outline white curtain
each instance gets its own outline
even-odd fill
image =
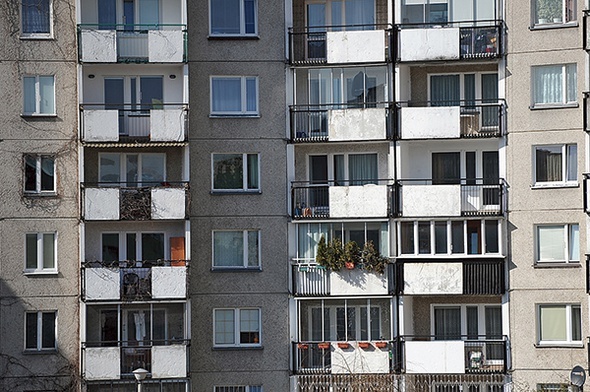
[[[554,66],[544,66],[535,68],[534,81],[534,103],[550,104],[551,103],[563,103],[564,96],[563,91],[563,65],[556,65]]]
[[[373,183],[376,184],[378,178],[377,161],[377,154],[351,154],[349,157],[349,179],[351,185],[361,185]]]
[[[218,231],[214,233],[214,266],[233,266],[238,267],[243,266],[243,231]]]
[[[50,0],[22,0],[22,27],[23,33],[50,33],[50,27],[49,8]]]
[[[55,108],[54,85],[54,80],[53,76],[39,76],[39,87],[40,103],[39,112],[45,114],[50,114],[55,113]]]
[[[569,237],[569,261],[580,261],[580,251],[579,246],[580,242],[579,225],[575,224],[571,224],[569,230],[570,230]]]
[[[565,247],[564,225],[558,226],[541,226],[537,227],[538,233],[537,239],[538,243],[538,259],[542,262],[561,262],[565,261],[565,253],[566,245]]]
[[[143,345],[143,340],[145,339],[146,335],[146,328],[145,315],[143,311],[139,312],[134,313],[135,335],[136,340],[139,342],[139,345]]]

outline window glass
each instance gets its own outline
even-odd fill
[[[25,191],[33,192],[37,191],[37,160],[35,156],[29,155],[25,155]]]
[[[537,66],[533,67],[533,105],[544,105],[542,104],[563,105],[568,103],[577,102],[576,64],[562,64],[558,65],[551,65]]]
[[[580,258],[579,249],[579,224],[568,224],[566,225],[547,225],[537,226],[537,262],[561,263],[568,262],[579,262]]]
[[[25,192],[30,193],[55,192],[55,158],[50,156],[25,155],[24,159],[25,163],[24,183]]]
[[[102,260],[106,262],[119,261],[119,234],[115,233],[102,233]]]
[[[152,261],[165,259],[164,250],[164,233],[141,233],[142,243],[142,260],[150,260]]]
[[[568,305],[539,305],[539,339],[541,343],[572,343],[574,342],[581,343],[581,306],[577,304]]]
[[[494,220],[485,220],[485,234],[486,238],[485,239],[486,253],[499,253],[499,236],[498,229],[499,231],[498,221]]]
[[[240,6],[241,0],[210,0],[211,10],[211,34],[239,35],[241,33],[240,24]]]
[[[25,235],[25,266],[26,272],[30,272],[50,270],[52,271],[56,269],[56,262],[55,257],[56,253],[55,248],[55,233],[30,233]]]
[[[52,350],[56,348],[56,338],[55,334],[56,322],[56,312],[27,312],[25,316],[25,349],[38,351],[45,350]]]
[[[26,269],[33,269],[37,268],[37,234],[26,234]]]
[[[25,349],[37,349],[37,313],[26,313],[26,342]]]
[[[50,8],[50,0],[22,0],[22,34],[48,34],[51,32],[50,15],[51,17]]]
[[[213,154],[213,190],[255,190],[259,188],[258,154]],[[246,177],[246,183],[243,182]]]
[[[55,267],[55,248],[54,233],[47,233],[43,235],[43,269],[51,269]]]
[[[430,233],[430,222],[418,222],[418,253],[423,254],[428,254],[431,252]]]
[[[215,344],[221,344],[219,345],[230,344],[234,344],[235,340],[234,323],[234,309],[215,309]]]
[[[55,114],[55,99],[54,76],[23,76],[23,98],[24,100],[23,115],[46,115]]]
[[[447,254],[447,222],[435,222],[435,253],[440,254]]]
[[[41,348],[55,348],[55,313],[42,313],[42,335]]]
[[[259,313],[258,309],[240,309],[240,344],[255,344],[259,343]]]
[[[414,222],[402,222],[400,228],[401,226],[401,250],[402,254],[414,254]]]
[[[259,254],[259,232],[254,230],[249,231],[213,231],[213,267],[234,267],[238,268],[259,267],[260,263]]]
[[[100,154],[100,177],[98,181],[108,183],[118,183],[120,180],[120,154]]]
[[[566,23],[577,20],[576,19],[575,1],[571,0],[533,0],[535,12],[535,17],[534,24],[538,25],[557,24]]]
[[[258,78],[251,76],[243,76],[239,77],[211,77],[211,113],[214,115],[254,115],[258,114]]]

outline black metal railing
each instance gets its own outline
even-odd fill
[[[363,103],[320,104],[314,105],[292,105],[290,108],[290,117],[291,141],[296,143],[309,142],[324,142],[329,141],[330,129],[329,112],[337,110],[372,109],[382,109],[384,118],[385,128],[383,131],[384,139],[391,140],[394,133],[392,129],[394,112],[395,108],[393,102],[367,102]],[[347,140],[365,140],[362,135],[353,136]]]
[[[480,335],[476,336],[466,335],[448,335],[406,335],[398,337],[392,344],[394,351],[392,356],[394,364],[394,369],[399,372],[405,372],[406,368],[406,354],[408,350],[406,343],[411,342],[462,341],[464,353],[461,354],[465,359],[465,373],[472,374],[502,374],[506,373],[507,367],[507,336],[490,336]],[[427,349],[428,344],[424,344],[421,349]]]
[[[319,184],[308,181],[293,181],[291,190],[292,194],[292,219],[315,219],[330,218],[330,211],[329,188],[336,186],[361,186],[370,184],[379,185],[387,185],[388,189],[388,207],[389,215],[393,214],[392,209],[395,195],[393,181],[389,179],[378,179],[362,180],[331,180]]]
[[[149,141],[153,137],[153,132],[158,130],[152,129],[152,124],[153,116],[155,111],[174,111],[178,112],[180,117],[178,123],[183,128],[178,130],[183,132],[182,141],[186,140],[188,136],[188,104],[166,103],[133,103],[110,104],[101,103],[97,104],[80,104],[80,117],[82,134],[81,136],[83,141],[90,137],[87,127],[95,128],[99,126],[107,124],[87,124],[85,114],[91,111],[99,111],[114,110],[118,111],[117,124],[108,124],[109,125],[118,127],[118,141],[124,142],[131,141]]]
[[[88,45],[91,43],[85,43],[82,32],[87,31],[103,31],[114,30],[116,36],[117,62],[132,63],[141,63],[149,61],[149,31],[160,30],[174,30],[182,32],[182,47],[183,51],[182,62],[187,62],[187,28],[185,24],[79,24],[77,29],[79,53],[79,61],[83,61],[82,49],[84,45]],[[95,44],[94,40],[91,44]]]
[[[367,31],[382,30],[384,35],[385,51],[384,56],[385,62],[391,62],[393,58],[391,51],[393,44],[392,24],[356,24],[354,25],[341,25],[321,26],[307,27],[301,30],[289,29],[289,60],[291,65],[310,65],[325,64],[327,61],[328,48],[326,36],[328,32],[353,31]],[[356,48],[353,50],[362,50],[362,48]]]
[[[426,101],[422,102],[414,101],[396,102],[395,124],[394,126],[396,138],[405,140],[414,138],[411,132],[416,132],[416,126],[411,123],[411,119],[404,119],[404,111],[407,112],[406,108],[413,108],[410,110],[423,110],[423,116],[428,116],[435,108],[448,107],[460,107],[459,122],[459,133],[458,137],[465,138],[491,138],[504,136],[506,129],[505,123],[506,119],[505,114],[506,106],[504,100],[478,99],[470,100],[444,101]],[[445,135],[449,132],[443,128],[440,130],[442,139],[450,137]],[[429,135],[429,138],[436,137]]]
[[[331,369],[331,344],[328,342],[293,342],[292,346],[294,373],[297,374],[316,374],[329,373]]]
[[[405,179],[396,181],[396,185],[399,191],[395,200],[399,203],[397,212],[399,216],[404,216],[403,186],[426,186],[449,185],[457,185],[460,193],[461,205],[461,216],[502,216],[505,212],[505,181],[502,179],[480,178],[456,178],[454,179]]]
[[[116,380],[85,380],[84,384],[88,386],[88,390],[98,390],[112,392],[127,392],[136,390],[137,386],[137,382],[134,377],[129,377],[128,379]],[[142,381],[142,385],[146,391],[186,392],[189,384],[189,378],[172,378],[170,379],[146,379]]]
[[[451,22],[415,23],[406,23],[395,25],[397,47],[396,48],[396,61],[401,62],[406,61],[401,55],[402,36],[403,36],[402,30],[417,29],[437,29],[435,31],[442,30],[445,28],[459,28],[459,53],[457,53],[457,59],[494,59],[504,55],[504,31],[505,29],[503,20],[479,20],[475,21]],[[438,58],[431,60],[441,60]]]

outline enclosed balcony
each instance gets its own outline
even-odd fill
[[[148,370],[152,378],[186,378],[188,374],[188,351],[186,303],[117,306],[103,305],[90,306],[86,308],[85,332],[86,340],[82,342],[83,356],[82,355],[84,380],[115,380],[133,376],[132,371],[140,367]]]
[[[453,101],[403,102],[397,104],[397,135],[397,139],[406,140],[424,139],[491,138],[502,137],[505,133],[505,103],[501,100],[473,100],[467,101]]]

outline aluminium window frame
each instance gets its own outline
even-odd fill
[[[261,193],[261,182],[260,153],[238,153],[226,152],[221,153],[217,152],[211,154],[211,193]],[[215,188],[215,157],[220,155],[242,155],[242,188]],[[254,154],[257,158],[257,173],[258,183],[256,188],[248,188],[248,173],[249,169],[248,162],[248,156],[250,156]]]
[[[51,310],[27,311],[24,312],[24,332],[23,341],[24,353],[29,353],[56,352],[58,347],[58,313],[56,309]],[[42,343],[43,333],[43,314],[53,314],[54,318],[54,347],[43,347]],[[35,348],[27,348],[27,314],[37,314],[36,330],[37,340]]]
[[[568,187],[575,187],[579,186],[578,177],[579,157],[577,143],[557,143],[559,144],[537,145],[532,145],[532,165],[533,163],[532,172],[533,177],[532,180],[532,188],[545,188]],[[562,177],[562,181],[537,181],[537,148],[548,148],[550,147],[561,147]],[[576,146],[576,170],[570,169],[568,164],[570,156],[570,146]],[[576,180],[568,180],[568,174],[572,171],[576,176]]]
[[[49,32],[45,33],[28,33],[24,32],[23,20],[24,16],[24,5],[22,1],[23,0],[19,0],[20,6],[19,18],[20,32],[20,39],[26,40],[29,39],[33,40],[36,39],[54,39],[54,10],[53,12],[54,4],[54,0],[48,0],[48,18]]]
[[[38,195],[47,196],[56,195],[57,191],[56,159],[56,156],[51,154],[24,154],[23,157],[24,172],[23,191],[26,196],[33,196]],[[41,189],[42,166],[43,160],[50,158],[53,162],[53,189],[49,190],[45,190]],[[35,159],[36,163],[35,171],[36,179],[35,190],[26,190],[26,177],[27,163],[26,161],[28,157]]]
[[[211,251],[212,257],[212,270],[247,270],[258,271],[262,270],[261,259],[261,229],[246,229],[242,230],[236,229],[237,230],[225,229],[214,229],[211,236],[212,240],[212,247]],[[242,265],[223,266],[215,265],[215,233],[219,232],[235,232],[233,233],[242,232],[242,247],[243,251],[242,256]],[[248,266],[248,237],[251,232],[257,232],[257,266]]]
[[[57,231],[48,231],[46,232],[26,232],[24,236],[24,268],[23,272],[25,275],[46,274],[58,274],[58,248],[58,235]],[[36,268],[27,268],[27,235],[37,235],[36,245],[37,243],[37,264]],[[53,248],[54,266],[51,268],[43,268],[44,261],[43,257],[44,249],[44,236],[49,234],[53,235]]]
[[[122,187],[144,187],[146,186],[155,187],[154,182],[148,181],[141,181],[141,177],[143,176],[143,157],[148,156],[154,156],[163,157],[163,161],[162,172],[163,182],[167,182],[167,153],[157,153],[141,152],[133,153],[125,152],[121,153],[115,152],[100,152],[98,155],[98,181],[101,187],[103,186]],[[102,174],[101,157],[110,155],[111,156],[118,156],[119,162],[119,183],[108,183],[100,181],[103,173]],[[137,173],[139,181],[135,183],[127,180],[127,155],[137,155]],[[127,186],[128,181],[136,185]],[[145,183],[149,185],[144,185]]]
[[[212,339],[214,348],[257,348],[262,346],[262,332],[261,307],[240,307],[238,308],[213,308],[213,334]],[[258,343],[240,343],[241,323],[241,310],[256,310],[258,314]],[[226,311],[233,310],[233,325],[234,343],[216,343],[216,311]]]
[[[23,108],[21,116],[26,117],[57,117],[57,112],[56,108],[57,104],[56,95],[56,75],[34,74],[24,74],[22,77],[22,108]],[[40,77],[51,77],[53,82],[53,87],[52,91],[53,99],[53,111],[50,113],[43,113],[40,111],[41,101],[42,99],[40,89]],[[26,112],[25,109],[26,96],[25,81],[28,78],[35,78],[35,112]]]
[[[584,343],[583,330],[583,317],[581,303],[537,303],[535,306],[536,313],[535,317],[536,325],[536,347],[583,347]],[[566,313],[566,341],[560,341],[542,340],[541,311],[541,307],[565,307]],[[573,340],[572,333],[573,335],[573,315],[572,310],[573,306],[579,308],[580,314],[580,340]]]
[[[253,0],[254,4],[254,33],[246,33],[246,29],[245,22],[246,22],[245,5],[244,0],[239,0],[239,19],[240,27],[239,25],[240,32],[236,34],[237,33],[213,33],[213,19],[212,3],[216,0],[208,0],[208,11],[209,33],[209,37],[220,38],[231,38],[235,37],[240,38],[258,38],[259,34],[258,11],[258,0]]]

